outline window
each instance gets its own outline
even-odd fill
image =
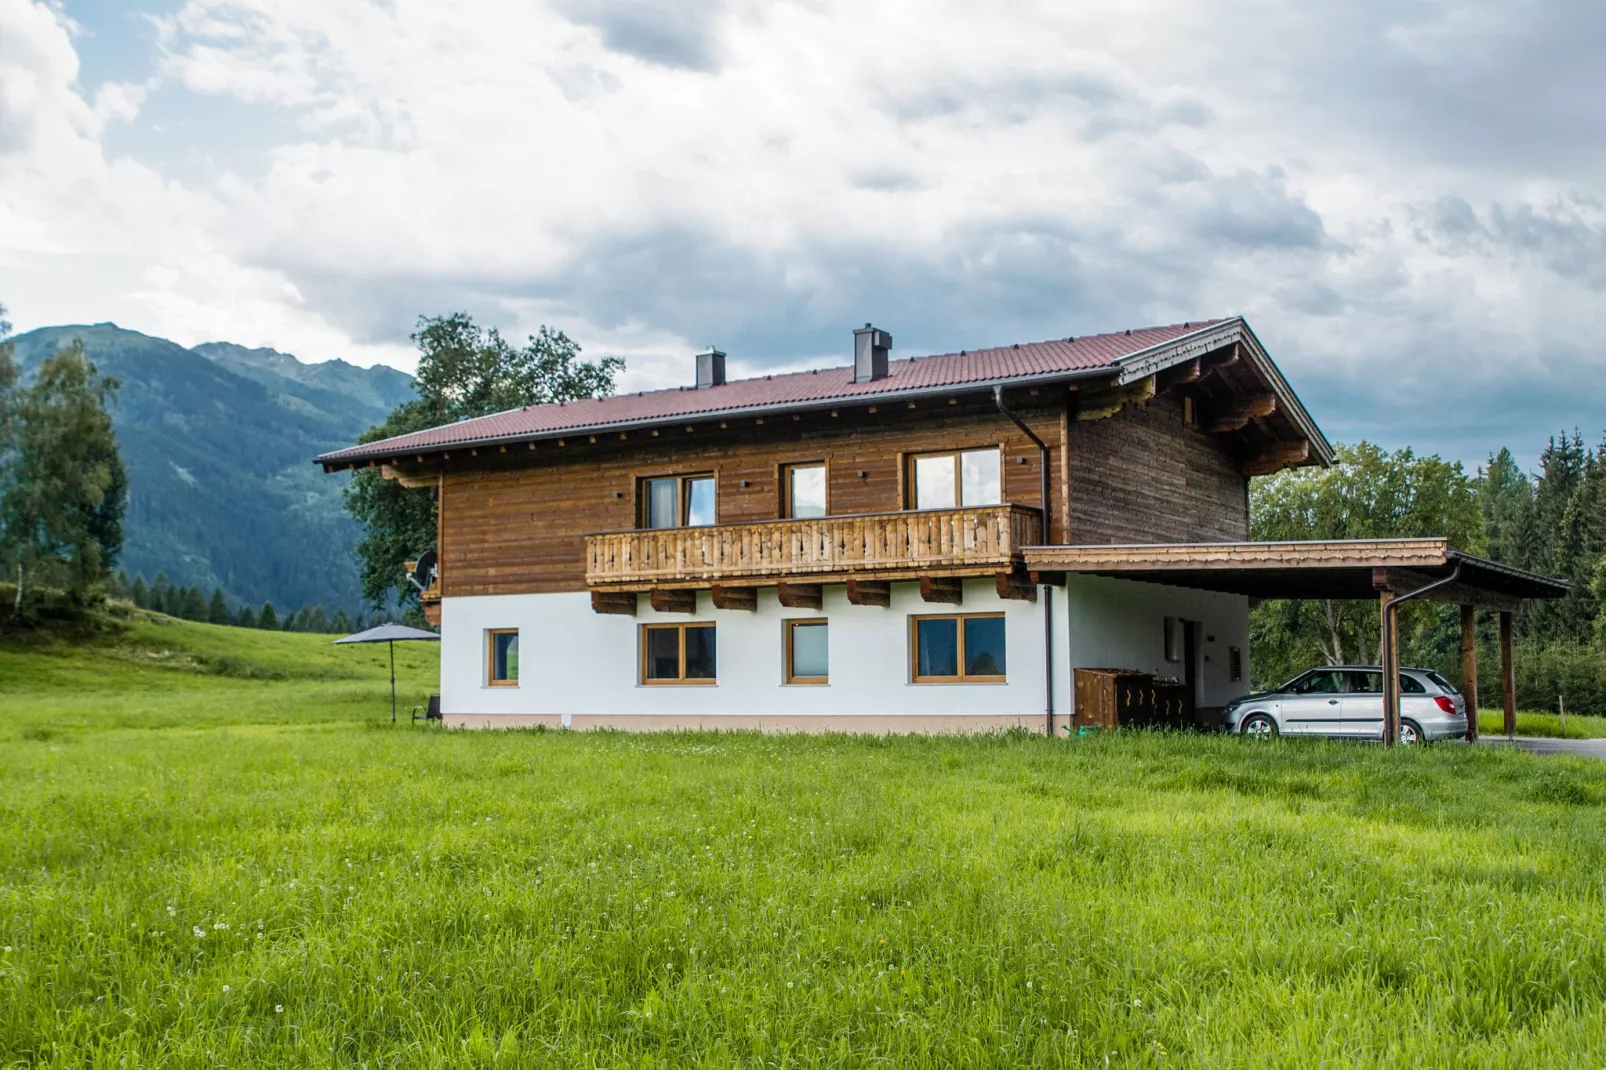
[[[716,521],[714,476],[707,474],[649,478],[641,481],[641,526],[650,529],[713,525]]]
[[[910,497],[915,509],[937,509],[1001,504],[1001,453],[997,447],[982,449],[912,457],[910,468],[912,490]]]
[[[789,518],[817,518],[826,516],[826,466],[820,463],[790,465],[784,469],[783,492],[783,515]]]
[[[518,652],[518,632],[515,628],[487,631],[487,686],[517,686],[519,677]]]
[[[716,679],[716,646],[715,625],[710,623],[642,625],[642,683],[647,684],[714,684]]]
[[[1310,673],[1293,685],[1289,690],[1296,694],[1338,694],[1344,692],[1343,675],[1340,671],[1324,670]]]
[[[1006,674],[1005,639],[1005,621],[1002,614],[911,617],[914,670],[913,675],[915,682],[1004,682]]]
[[[828,680],[828,622],[823,619],[801,619],[785,621],[786,684],[826,684]]]

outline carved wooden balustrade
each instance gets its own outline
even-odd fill
[[[586,536],[588,586],[620,590],[727,583],[749,584],[795,580],[822,582],[834,577],[877,580],[912,579],[924,575],[978,575],[1010,570],[1018,563],[1020,548],[1041,543],[1040,511],[1025,506],[999,505],[982,507],[916,511],[594,534]]]

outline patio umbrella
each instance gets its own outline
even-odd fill
[[[398,641],[440,641],[440,634],[393,623],[385,623],[361,632],[335,640],[334,644],[374,643],[383,642],[389,644],[390,658],[391,709],[393,724],[396,718],[394,643]]]

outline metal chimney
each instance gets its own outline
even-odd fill
[[[888,374],[888,358],[892,340],[889,333],[875,328],[867,322],[863,328],[854,330],[854,382],[868,382],[886,378]]]
[[[696,354],[696,387],[702,389],[722,385],[726,382],[726,354],[710,345],[707,349]]]

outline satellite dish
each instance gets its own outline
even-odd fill
[[[426,590],[433,586],[436,578],[438,565],[438,556],[436,551],[432,549],[425,552],[416,560],[414,571],[408,577],[413,584],[421,590]]]

